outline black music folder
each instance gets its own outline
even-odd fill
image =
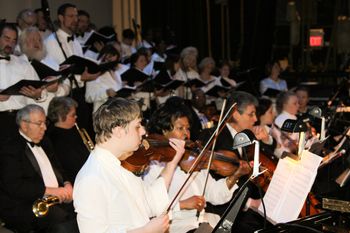
[[[207,85],[212,82],[216,80],[213,80],[206,83],[196,78],[194,79],[189,80],[184,84],[189,87],[195,86],[196,88],[200,88]]]
[[[165,62],[160,62],[154,61],[153,64],[153,69],[157,71],[162,70],[166,70],[166,67]]]
[[[271,98],[276,98],[282,91],[276,89],[270,88],[268,88],[263,94],[264,96],[273,97]]]
[[[131,96],[132,93],[135,92],[137,87],[135,86],[131,87],[133,86],[124,86],[124,87],[116,92],[118,97],[122,97],[125,98]]]
[[[19,81],[13,85],[5,89],[0,92],[1,95],[22,95],[19,91],[24,87],[31,86],[35,88],[39,88],[43,86],[48,85],[52,82],[51,81],[49,82],[37,80],[21,80]]]
[[[130,68],[130,69],[126,71],[121,75],[121,79],[126,82],[128,86],[134,86],[134,83],[137,82],[143,82],[149,78],[149,76],[143,72],[139,70],[134,68]]]
[[[172,79],[167,70],[160,70],[160,71],[156,76],[154,79],[155,84],[157,89],[175,90],[176,89],[180,86],[184,84],[184,81],[180,80]]]
[[[72,73],[77,74],[82,74],[84,71],[86,66],[88,68],[88,72],[92,74],[100,72],[105,72],[114,68],[115,68],[118,63],[118,61],[109,62],[98,64],[94,61],[80,56],[74,55],[73,55],[68,58],[62,63],[61,62],[60,66],[69,64],[74,66],[72,70]]]
[[[67,66],[60,70],[56,70],[45,64],[41,62],[36,60],[32,60],[31,63],[31,64],[35,70],[41,80],[43,80],[48,77],[52,76],[69,75],[71,72],[73,68],[72,66]]]
[[[155,76],[154,81],[159,84],[161,85],[165,85],[170,82],[172,81],[172,79],[168,72],[169,71],[164,70],[160,70],[158,74]]]
[[[216,97],[220,97],[219,93],[221,92],[225,93],[229,91],[230,89],[230,88],[222,86],[216,85],[214,86],[204,93],[210,96]]]
[[[115,40],[115,35],[106,36],[95,31],[91,32],[89,37],[87,38],[85,42],[83,42],[83,47],[87,49],[87,48],[95,52],[98,52],[96,48],[94,47],[94,43],[97,42],[101,42],[105,44],[107,43]]]

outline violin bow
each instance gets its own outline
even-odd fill
[[[220,127],[225,107],[226,107],[226,98],[223,103],[219,119],[217,128],[215,132],[215,137],[213,141],[212,148],[209,159],[208,165],[206,170],[207,170],[206,178],[204,184],[202,195],[203,197],[205,194],[206,188],[209,176],[209,170],[211,166],[212,162],[217,139],[219,132],[219,127]],[[197,210],[196,217],[199,218],[200,213],[201,212]]]
[[[208,147],[219,130],[221,131],[223,127],[220,127],[231,117],[229,117],[232,111],[236,105],[236,103],[233,103],[226,113],[222,121],[220,122],[218,122],[218,126],[211,136],[206,144],[202,149],[195,161],[191,167],[188,172],[188,175],[186,179],[168,206],[168,207],[165,212],[166,213],[168,213],[178,198],[181,192],[184,188],[187,183],[191,177],[194,171],[194,170],[198,165],[200,160],[204,154],[205,151]]]

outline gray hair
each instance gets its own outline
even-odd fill
[[[34,112],[40,112],[44,114],[45,116],[45,112],[44,110],[41,106],[34,104],[30,104],[28,105],[27,105],[18,111],[16,117],[16,123],[19,127],[22,121],[30,121],[30,114]]]
[[[211,57],[206,57],[202,59],[198,66],[198,68],[200,72],[204,70],[202,69],[204,69],[206,65],[211,64],[214,66],[213,68],[215,68],[216,62],[215,64],[215,60]]]
[[[286,104],[291,96],[296,96],[296,93],[295,93],[291,91],[284,91],[286,92],[282,92],[277,96],[276,103],[276,109],[278,114],[282,113],[284,105],[285,104]]]
[[[17,18],[17,22],[19,20],[23,20],[27,17],[30,16],[35,15],[35,12],[31,9],[25,9],[21,11],[18,13],[16,20]]]
[[[236,107],[238,112],[241,114],[243,114],[247,107],[247,106],[252,105],[254,105],[256,108],[258,105],[258,100],[251,94],[246,92],[240,91],[233,91],[230,95],[228,99],[226,110],[232,106],[232,104],[236,103]]]
[[[185,48],[181,51],[180,56],[181,60],[182,59],[187,56],[192,55],[196,57],[198,57],[198,52],[197,48],[190,46]]]
[[[72,108],[76,108],[78,107],[78,103],[73,99],[69,97],[54,97],[51,101],[48,108],[48,117],[52,123],[55,123],[59,121],[60,120],[65,121],[67,116],[67,115]]]
[[[42,44],[42,50],[40,51],[33,51],[29,49],[26,42],[27,42],[27,38],[28,38],[30,34],[34,33],[38,33],[40,35],[39,29],[36,27],[28,27],[23,30],[19,38],[19,45],[22,52],[30,58],[33,59],[33,58],[39,61],[43,59],[46,55],[47,53],[46,48],[43,43],[43,41],[41,42]]]

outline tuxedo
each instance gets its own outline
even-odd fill
[[[65,204],[61,204],[50,209],[48,216],[41,219],[35,217],[32,211],[32,206],[35,200],[43,197],[46,189],[39,165],[25,138],[18,133],[14,137],[9,140],[8,143],[1,148],[0,155],[0,216],[5,222],[8,227],[15,229],[19,232],[28,232],[31,230],[45,229],[47,227],[57,223],[64,222],[70,219],[70,213],[64,209],[70,208]],[[54,157],[53,151],[48,140],[44,138],[41,142],[41,147],[45,152],[50,162],[59,186],[63,186],[66,179]]]

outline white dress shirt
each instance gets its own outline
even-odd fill
[[[5,89],[24,79],[27,80],[40,80],[33,68],[29,62],[16,56],[12,55],[10,57],[10,61],[4,60],[5,59],[0,60],[0,90]],[[0,101],[0,111],[17,110],[23,107],[32,101],[35,101],[30,98],[22,95],[11,95],[8,100],[4,101]]]
[[[109,89],[114,89],[112,90],[117,91],[121,89],[121,80],[119,75],[116,75],[114,71],[107,71],[101,75],[95,80],[87,82],[86,85],[85,100],[89,103],[93,103],[93,112],[95,112],[101,105],[107,101],[109,97],[108,96],[106,91]]]
[[[207,213],[203,210],[200,214],[199,218],[196,217],[197,209],[189,210],[180,210],[179,204],[177,204],[173,207],[172,216],[172,223],[171,221],[169,232],[172,233],[186,232],[193,229],[198,228],[199,224],[203,222],[209,222],[212,227],[215,227],[220,217],[217,215]],[[206,189],[204,197],[205,197],[206,201],[216,205],[223,204],[231,200],[233,193],[239,187],[235,184],[230,190],[227,187],[225,178],[216,181],[209,175]],[[202,196],[206,178],[206,170],[202,170],[199,172],[194,172],[187,184],[179,196],[179,200],[184,200],[195,195]],[[175,171],[174,175],[169,188],[169,195],[170,199],[173,199],[188,176],[178,165]],[[144,177],[145,182],[152,182],[157,177],[158,177],[165,164],[161,163],[153,162],[148,173]]]
[[[148,223],[151,217],[158,216],[166,209],[169,201],[164,180],[161,176],[148,186],[143,180],[121,166],[121,162],[110,152],[102,148],[97,145],[76,177],[73,194],[75,211],[77,212],[77,219],[80,233],[124,233],[129,230],[141,227]]]
[[[286,81],[282,79],[278,79],[277,81],[273,80],[269,77],[264,79],[260,82],[260,93],[262,94],[269,88],[278,90],[283,91],[287,91],[288,89]]]
[[[45,186],[45,187],[58,188],[59,186],[56,176],[54,172],[51,164],[45,152],[42,148],[41,146],[36,146],[36,144],[33,148],[27,141],[27,144],[30,149],[34,155],[35,158],[38,163],[42,176]],[[28,141],[32,141],[32,140],[20,131],[18,132]]]
[[[59,28],[56,33],[57,36],[67,57],[68,58],[73,55],[84,57],[83,52],[81,46],[77,40],[72,41],[68,42],[67,38],[71,36]],[[52,58],[57,64],[60,64],[66,60],[66,59],[56,39],[56,37],[54,33],[53,33],[44,41],[46,48],[48,57]],[[78,83],[79,87],[83,87],[84,86],[84,82],[80,80],[80,75],[75,75],[75,77]],[[70,85],[69,80],[67,79],[63,82],[67,85]]]

